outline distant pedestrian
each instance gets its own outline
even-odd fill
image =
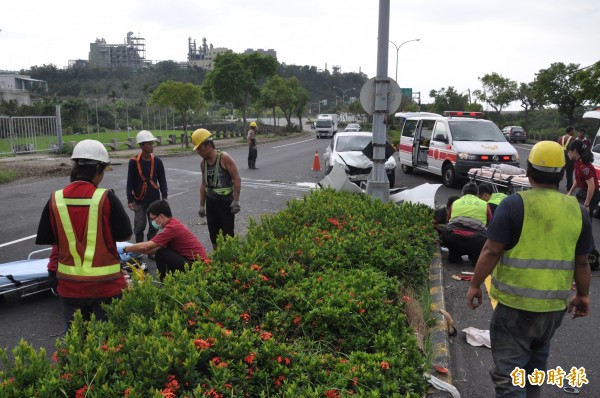
[[[140,148],[140,153],[129,160],[126,190],[129,209],[134,210],[134,230],[136,242],[144,242],[144,233],[148,224],[147,240],[151,240],[153,236],[157,234],[157,229],[153,227],[148,218],[147,211],[149,205],[153,202],[162,198],[166,200],[168,196],[168,189],[164,167],[161,159],[153,154],[156,139],[150,131],[142,130],[136,135],[136,142]]]
[[[131,252],[135,253],[154,254],[160,280],[162,281],[167,272],[172,272],[176,270],[183,271],[186,264],[190,264],[197,260],[208,260],[204,247],[186,225],[172,215],[171,208],[166,200],[159,200],[150,204],[148,208],[148,215],[152,224],[160,231],[147,242],[138,243],[120,248],[120,253],[127,253]]]
[[[586,145],[591,148],[592,143],[591,142],[586,136],[585,134],[585,130],[584,128],[580,128],[578,131],[578,135],[576,139],[577,140],[581,141]]]
[[[234,236],[234,228],[235,216],[240,210],[239,200],[241,188],[241,179],[236,164],[229,154],[216,149],[210,132],[205,129],[197,129],[192,135],[192,142],[195,150],[202,158],[200,166],[202,173],[200,192],[200,207],[197,215],[202,218],[207,217],[208,230],[213,249],[217,249],[217,236],[221,233],[227,236]]]
[[[64,318],[67,325],[72,323],[76,310],[81,310],[84,320],[89,320],[93,313],[99,320],[107,318],[102,305],[120,297],[127,284],[121,271],[120,260],[116,242],[130,240],[132,233],[131,224],[123,206],[113,191],[98,187],[104,176],[105,170],[110,170],[110,163],[107,151],[103,144],[95,140],[83,140],[74,147],[71,158],[74,163],[71,173],[71,183],[62,189],[52,193],[50,200],[45,205],[38,227],[36,244],[56,246],[56,263],[51,259],[48,268],[51,283],[55,283],[52,273],[57,277],[57,290],[62,306]]]
[[[580,204],[573,198],[558,192],[558,184],[561,180],[565,163],[563,149],[554,141],[541,141],[534,145],[528,157],[527,175],[532,188],[507,197],[499,204],[488,230],[488,237],[480,256],[467,295],[467,304],[472,310],[481,305],[483,296],[481,286],[491,273],[490,297],[498,302],[494,310],[490,325],[490,339],[494,365],[490,372],[495,385],[496,397],[541,397],[541,383],[534,383],[536,371],[545,374],[551,341],[567,310],[574,318],[587,316],[589,312],[589,290],[591,274],[587,255],[594,249],[590,219]],[[523,381],[523,387],[515,381]]]
[[[248,169],[256,169],[257,149],[256,135],[257,131],[257,126],[256,122],[250,122],[250,129],[247,133],[247,141],[249,146],[248,163]]]
[[[596,171],[593,165],[594,157],[589,146],[585,145],[583,140],[575,140],[569,145],[568,152],[569,156],[575,163],[575,182],[569,191],[567,195],[575,195],[579,201],[590,214],[591,217],[597,208],[600,201],[600,188]]]
[[[573,183],[574,161],[569,158],[567,151],[569,144],[574,140],[574,136],[575,130],[573,126],[568,126],[565,130],[565,135],[561,136],[558,140],[558,142],[561,146],[564,152],[565,162],[566,189],[568,192],[571,188]]]

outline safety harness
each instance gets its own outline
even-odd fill
[[[153,179],[154,167],[154,154],[149,155],[151,156],[150,175],[148,179],[143,174],[140,161],[142,153],[140,153],[135,157],[131,158],[131,160],[135,160],[137,165],[137,169],[140,177],[142,181],[142,186],[140,194],[136,196],[135,189],[132,190],[133,198],[137,201],[141,201],[145,196],[147,190],[147,186],[148,182],[158,191],[159,187]]]
[[[219,175],[220,169],[221,151],[217,151],[217,158],[214,167],[214,174],[212,180],[212,184],[209,183],[208,176],[208,163],[205,159],[203,173],[207,189],[209,189],[213,192],[219,195],[226,196],[233,192],[233,186],[225,187],[219,187]]]

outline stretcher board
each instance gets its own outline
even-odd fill
[[[48,257],[39,259],[31,259],[34,254],[52,250],[50,248],[40,250],[31,252],[26,260],[21,260],[0,264],[0,295],[15,292],[20,293],[22,297],[49,290],[47,285],[48,273],[47,267],[49,259]],[[120,256],[121,263],[122,267],[130,264],[132,259],[139,259],[142,255],[133,253],[127,253]],[[121,247],[132,245],[128,242],[117,242],[117,247]]]
[[[500,192],[508,194],[512,194],[524,190],[532,189],[528,179],[528,177],[524,174],[515,175],[502,173],[498,168],[484,167],[478,168],[473,168],[469,170],[468,174],[470,182],[485,182],[491,184],[496,192]]]

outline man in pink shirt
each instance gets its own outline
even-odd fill
[[[147,212],[151,223],[160,231],[152,239],[146,242],[142,242],[120,248],[119,251],[125,253],[135,253],[154,254],[160,280],[164,278],[166,272],[183,271],[185,264],[190,264],[199,259],[206,261],[208,260],[204,247],[192,232],[180,221],[173,217],[169,204],[166,200],[157,200],[149,205]]]

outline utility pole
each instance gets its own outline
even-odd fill
[[[368,194],[385,202],[389,201],[389,182],[386,173],[385,168],[386,128],[385,119],[388,114],[388,93],[390,82],[388,75],[389,26],[390,0],[379,0],[378,40],[377,63],[377,74],[375,80],[375,97],[373,119],[373,167],[367,183],[366,190]]]

